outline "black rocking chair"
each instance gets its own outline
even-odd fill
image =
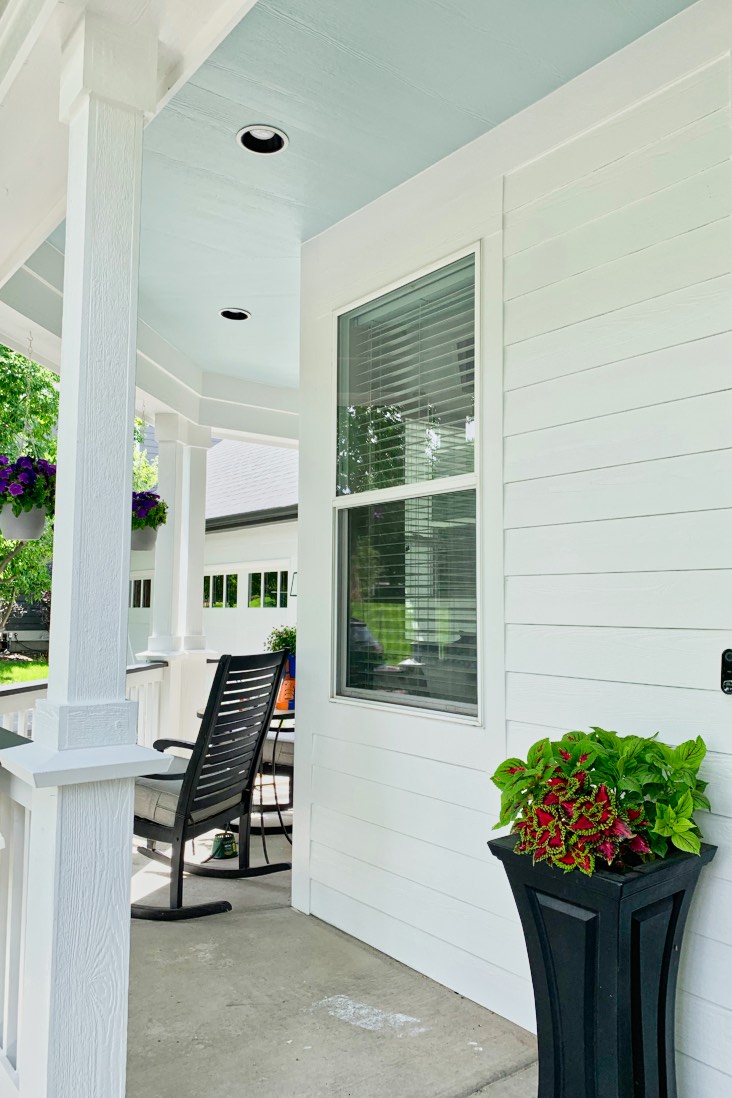
[[[196,743],[160,738],[152,746],[161,752],[170,747],[184,748],[193,752],[188,762],[176,756],[173,772],[136,780],[135,788],[134,835],[147,839],[147,846],[137,848],[141,854],[171,866],[170,906],[158,908],[142,904],[132,904],[132,917],[159,920],[189,919],[232,910],[229,901],[218,901],[183,907],[183,871],[194,875],[230,879],[260,876],[292,868],[289,862],[250,867],[250,830],[254,786],[287,655],[285,651],[241,657],[223,656],[219,662]],[[238,869],[185,862],[185,843],[217,827],[227,827],[238,818],[239,850]],[[155,842],[172,843],[171,858],[159,853]]]

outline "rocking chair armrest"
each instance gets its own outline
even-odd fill
[[[152,746],[154,750],[163,752],[170,747],[182,748],[188,750],[193,750],[195,745],[193,742],[174,739],[159,739],[154,741]]]
[[[180,781],[185,775],[179,772],[166,772],[168,773],[156,774],[151,774],[145,775],[145,779],[151,779],[157,781]]]

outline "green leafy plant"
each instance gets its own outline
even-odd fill
[[[614,869],[664,857],[673,849],[699,854],[702,836],[693,818],[694,810],[711,808],[705,792],[707,783],[697,777],[707,748],[701,736],[673,748],[654,737],[622,736],[595,726],[590,732],[572,731],[558,741],[542,740],[532,746],[525,761],[513,757],[500,765],[492,779],[501,791],[501,812],[497,828],[512,823],[512,831],[520,836],[515,850],[568,871],[576,869],[591,875],[599,858]]]
[[[265,642],[265,650],[271,652],[280,651],[287,649],[293,657],[296,652],[296,627],[284,625],[273,629],[270,633]]]
[[[132,529],[143,529],[149,527],[155,529],[166,522],[167,514],[167,505],[158,494],[149,491],[132,493]]]

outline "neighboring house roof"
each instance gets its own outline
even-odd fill
[[[297,515],[298,489],[298,451],[293,449],[219,439],[208,452],[206,508],[206,530],[226,529],[295,519]]]

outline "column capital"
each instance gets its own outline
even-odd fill
[[[81,102],[87,97],[93,95],[122,107],[141,112],[152,113],[156,107],[158,42],[157,32],[151,28],[134,27],[114,21],[87,10],[76,25],[63,49],[60,91],[60,116],[62,121],[68,122]]]
[[[156,414],[154,424],[157,443],[168,442],[176,442],[197,448],[208,449],[211,445],[211,429],[194,423],[178,413],[164,412]]]

